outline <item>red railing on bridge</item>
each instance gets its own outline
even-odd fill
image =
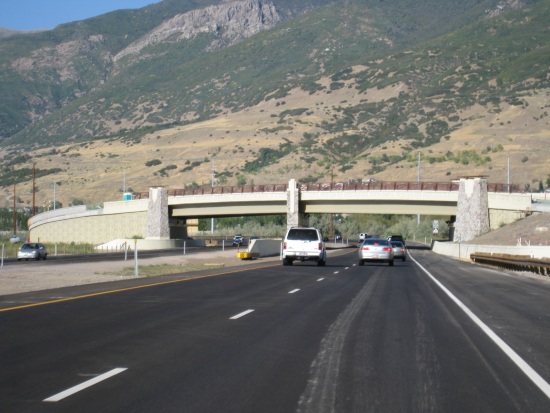
[[[459,182],[455,181],[448,182],[402,181],[373,181],[371,182],[345,182],[323,183],[308,183],[300,184],[300,191],[354,191],[363,190],[418,191],[459,191]],[[270,184],[264,185],[224,186],[176,189],[168,190],[168,196],[206,195],[249,193],[282,192],[286,192],[288,184]],[[521,191],[518,185],[500,184],[495,184],[487,183],[488,192],[499,193],[520,193],[525,191]],[[134,199],[147,199],[149,194],[145,192],[134,194]]]
[[[286,192],[288,185],[286,184],[268,184],[266,185],[255,185],[233,186],[219,186],[211,187],[189,188],[168,190],[168,196],[208,195],[234,194],[243,193],[259,193]],[[149,194],[148,191],[134,194],[134,199],[147,199]]]

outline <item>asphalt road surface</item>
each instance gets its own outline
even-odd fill
[[[48,291],[44,296],[21,294],[3,297],[0,308],[0,412],[169,412],[280,413],[370,412],[550,412],[550,282],[516,276],[439,256],[427,250],[411,249],[411,258],[392,267],[385,264],[357,265],[354,252],[329,257],[326,268],[307,262],[283,267],[280,261],[198,273],[196,279],[167,279],[147,285],[138,280],[115,284],[118,290],[90,293],[87,286]]]

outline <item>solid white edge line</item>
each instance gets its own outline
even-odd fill
[[[289,290],[289,294],[293,294],[301,290],[299,289],[295,289],[290,291]]]
[[[242,317],[255,311],[254,309],[249,309],[234,316],[230,317],[231,320],[235,320]]]
[[[496,334],[484,323],[467,307],[427,270],[409,254],[410,258],[427,274],[429,278],[449,296],[471,319],[524,373],[549,399],[550,397],[550,384],[547,382],[504,341]]]
[[[45,402],[57,402],[78,392],[94,385],[128,369],[126,368],[115,368],[115,369],[82,383],[78,385],[68,389],[55,395],[43,400]]]

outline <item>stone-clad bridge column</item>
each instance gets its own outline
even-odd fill
[[[490,228],[488,202],[487,183],[486,178],[477,177],[473,178],[460,178],[457,209],[456,222],[454,228],[454,241],[469,241],[489,231]]]
[[[147,214],[146,232],[144,236],[148,239],[169,239],[170,237],[168,202],[168,193],[167,189],[160,187],[149,189],[149,200]]]
[[[298,226],[307,225],[307,218],[304,214],[300,212],[300,191],[296,180],[292,179],[289,182],[287,193],[287,229],[293,226]]]

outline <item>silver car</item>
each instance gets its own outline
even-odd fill
[[[400,241],[389,241],[392,246],[394,253],[394,259],[401,259],[402,261],[406,261],[406,249],[404,244]]]
[[[48,255],[46,247],[41,243],[24,243],[20,248],[17,254],[17,260],[20,261],[21,259],[30,260],[28,259],[40,260],[42,257],[45,261]]]
[[[358,263],[361,267],[366,262],[387,262],[390,266],[394,266],[394,251],[389,241],[385,239],[375,238],[366,238],[360,245],[358,251]]]

